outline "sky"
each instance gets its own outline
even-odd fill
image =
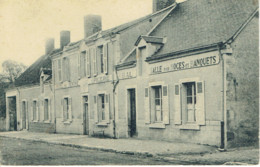
[[[71,33],[71,42],[74,42],[83,39],[84,34],[83,19],[85,15],[92,14],[97,14],[102,16],[102,29],[105,30],[130,21],[149,14],[152,12],[152,0],[0,0],[0,72],[2,72],[2,68],[1,66],[2,62],[8,59],[17,61],[29,66],[41,56],[45,51],[45,40],[48,38],[55,38],[55,48],[59,48],[59,35],[61,30],[69,30]]]

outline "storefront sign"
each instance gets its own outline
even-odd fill
[[[136,77],[136,70],[137,69],[134,68],[130,69],[122,70],[118,71],[118,75],[119,79],[128,79]]]
[[[177,71],[187,69],[197,68],[202,67],[208,66],[215,65],[219,63],[219,56],[217,55],[211,55],[213,56],[205,55],[196,55],[198,56],[188,57],[182,58],[171,61],[160,63],[159,65],[157,64],[152,65],[151,70],[151,74],[161,73],[173,71]]]

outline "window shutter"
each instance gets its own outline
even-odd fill
[[[150,88],[145,88],[145,95],[144,99],[145,103],[144,107],[145,109],[145,123],[150,123],[151,121],[150,105]]]
[[[179,84],[175,84],[175,88],[174,103],[175,108],[174,115],[174,120],[175,124],[180,124],[182,123],[181,118],[181,85]]]
[[[170,122],[169,118],[170,120],[169,112],[170,114],[169,107],[169,100],[168,95],[169,97],[168,91],[168,87],[167,85],[163,85],[162,101],[162,105],[163,123],[165,124],[169,124]]]
[[[110,120],[109,116],[110,114],[110,98],[109,94],[105,94],[105,119],[108,124]]]
[[[200,82],[196,82],[196,91],[197,89],[196,96],[197,100],[196,105],[196,120],[197,124],[201,125],[205,125],[205,105],[204,98],[205,100],[204,95],[205,95],[204,90],[205,92],[204,87],[204,82],[202,81],[198,81]]]
[[[31,103],[31,113],[30,118],[32,122],[33,120],[33,100]]]
[[[92,48],[93,58],[93,73],[95,77],[97,74],[97,57],[96,48]]]
[[[98,109],[97,96],[94,96],[94,117],[95,123],[98,123]]]
[[[86,73],[87,77],[90,77],[90,67],[91,69],[90,64],[90,52],[88,49],[86,52]]]
[[[103,59],[104,69],[104,73],[107,74],[108,72],[108,43],[106,43],[103,48],[104,50],[103,54],[104,53]]]
[[[69,118],[66,119],[72,120],[72,98],[68,98],[68,103],[69,111],[68,112]]]

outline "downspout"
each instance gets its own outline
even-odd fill
[[[113,82],[113,107],[114,105],[113,110],[114,117],[113,124],[113,133],[115,139],[116,137],[116,123],[115,122],[116,116],[115,101],[116,88],[119,82],[117,70],[118,69],[114,68],[115,70],[116,76],[116,80],[117,81]]]
[[[221,51],[221,46],[219,46],[219,52],[222,63],[221,62],[222,68],[222,100],[223,118],[222,116],[223,120],[223,124],[224,123],[223,127],[224,133],[223,132],[224,142],[220,149],[226,150],[227,148],[227,112],[226,97],[226,93],[227,89],[226,84],[226,62],[224,56],[226,55],[224,50],[224,52]]]

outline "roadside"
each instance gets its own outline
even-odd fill
[[[148,140],[126,139],[114,139],[94,138],[82,135],[58,134],[36,133],[29,132],[25,131],[18,131],[14,132],[0,132],[0,136],[8,138],[13,138],[46,143],[51,144],[67,146],[84,149],[95,150],[118,153],[123,154],[136,155],[148,157],[152,157],[159,160],[170,162],[174,162],[178,161],[183,163],[188,162],[194,164],[209,164],[207,165],[215,164],[258,164],[259,160],[259,152],[258,148],[253,147],[249,147],[233,149],[229,150],[225,152],[219,152],[217,148],[210,146],[187,143],[158,141]]]

